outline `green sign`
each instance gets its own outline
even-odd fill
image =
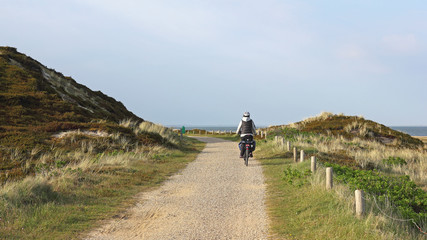
[[[181,133],[184,134],[185,134],[186,131],[184,126],[182,126]]]

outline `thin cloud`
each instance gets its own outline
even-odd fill
[[[389,72],[388,68],[375,58],[375,52],[371,50],[371,51],[366,50],[358,44],[346,44],[337,49],[335,53],[336,57],[338,60],[342,70],[347,73],[353,74],[357,72],[368,74],[384,74]]]
[[[385,36],[382,38],[382,42],[387,49],[392,52],[403,54],[413,54],[417,52],[419,48],[419,42],[417,38],[414,34],[408,34],[404,35],[391,35]]]
[[[353,44],[349,44],[341,47],[336,51],[336,55],[338,58],[345,59],[360,59],[366,56],[367,55],[365,50],[361,47],[359,45]]]

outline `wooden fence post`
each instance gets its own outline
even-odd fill
[[[363,190],[355,190],[355,195],[356,211],[356,215],[359,217],[363,216],[363,215],[365,211],[365,207],[364,194]]]
[[[316,158],[315,156],[311,156],[311,171],[312,173],[316,172],[316,167],[317,169],[316,162]]]
[[[333,171],[332,167],[327,167],[326,170],[326,188],[328,189],[332,189],[333,185]]]
[[[293,154],[294,162],[297,162],[297,149],[295,146],[293,149]]]
[[[290,151],[291,149],[291,145],[290,141],[287,141],[287,151]]]
[[[300,162],[303,162],[305,157],[304,150],[301,150],[300,153]]]

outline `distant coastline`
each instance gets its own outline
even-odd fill
[[[400,131],[408,134],[412,136],[427,136],[427,126],[388,126],[394,130]]]
[[[412,136],[427,136],[427,126],[388,126],[394,130],[400,131],[408,134]],[[198,129],[202,130],[215,131],[235,131],[238,125],[234,126],[213,126],[191,125],[187,125],[189,126],[184,125],[186,129],[187,130]],[[174,125],[170,125],[166,127],[176,128],[174,129],[179,129],[183,126]],[[257,126],[257,128],[264,128],[267,126]]]
[[[181,125],[182,126],[177,125],[170,125],[166,127],[170,127],[176,129],[181,129],[182,127],[183,126],[185,126],[186,130],[191,130],[196,129],[212,131],[236,131],[237,127],[237,125],[235,126],[209,126],[191,125]],[[257,128],[265,128],[265,126],[257,126]]]

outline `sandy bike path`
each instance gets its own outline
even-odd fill
[[[250,159],[248,168],[244,165],[244,161],[238,157],[239,151],[237,147],[237,143],[214,138],[201,137],[196,139],[207,142],[206,148],[198,155],[195,161],[191,162],[185,169],[173,176],[159,188],[139,195],[138,203],[127,212],[125,217],[118,219],[113,219],[103,226],[90,232],[86,239],[222,239],[267,239],[268,224],[264,201],[265,195],[265,186],[261,166],[256,160]]]

